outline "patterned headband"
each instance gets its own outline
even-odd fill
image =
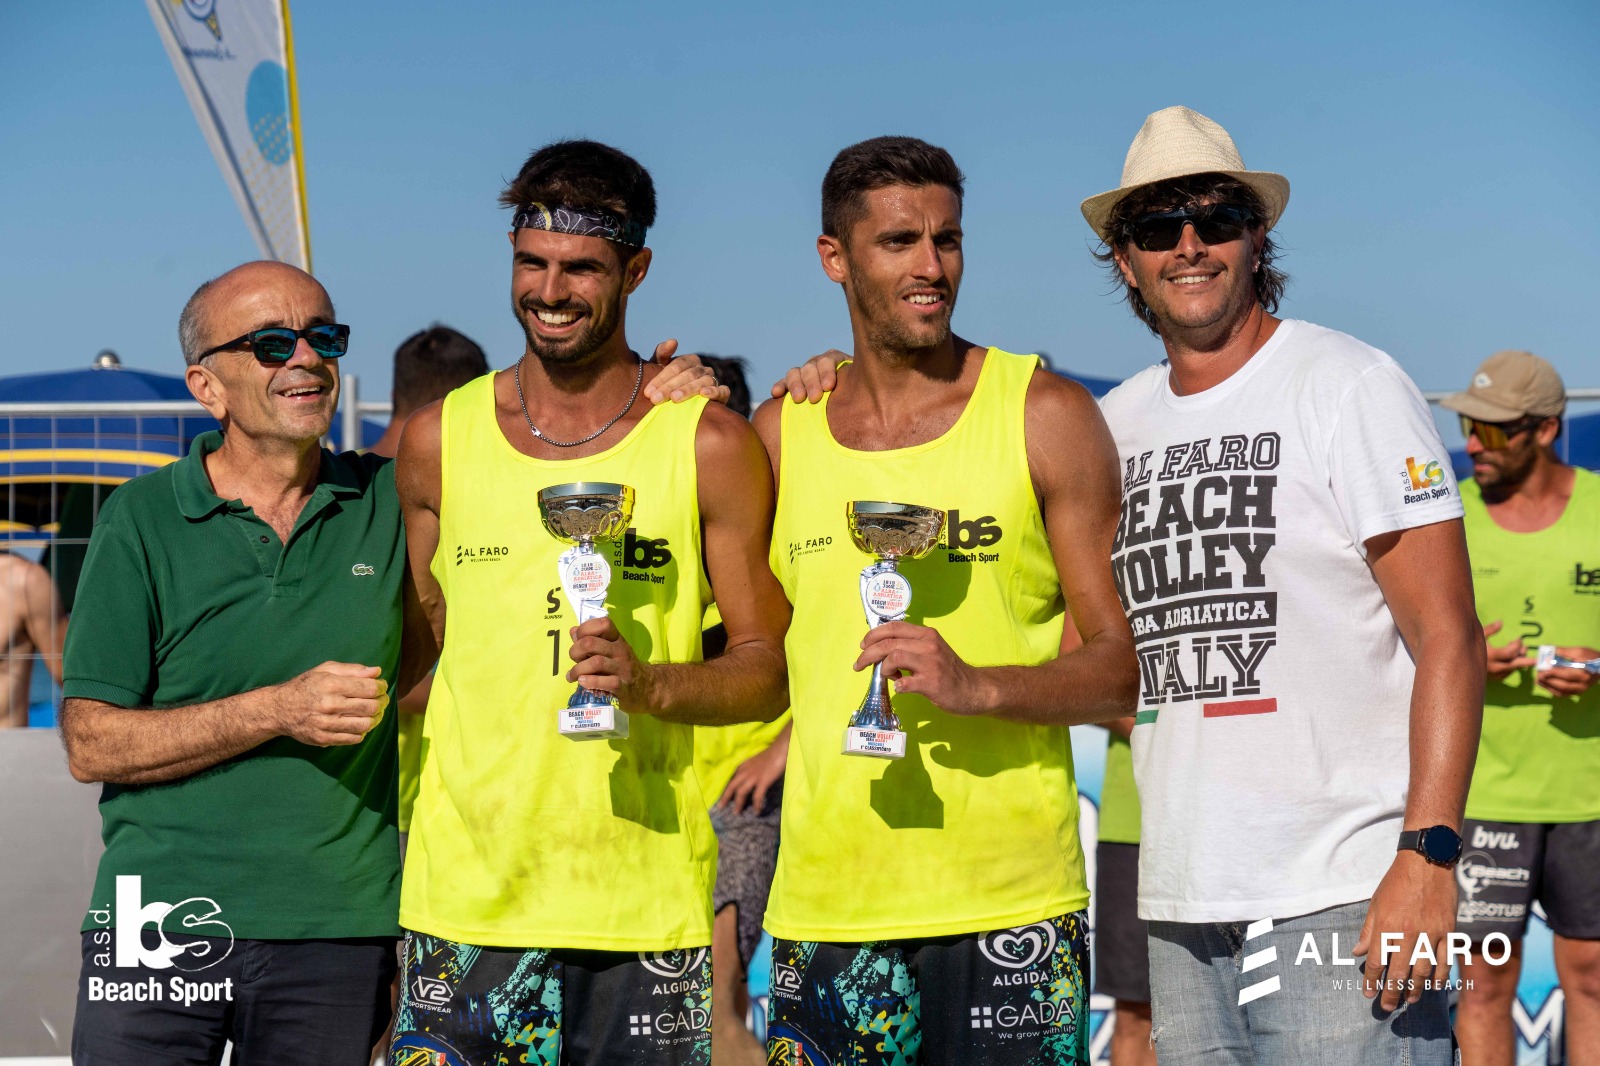
[[[646,228],[633,221],[625,220],[599,209],[580,209],[562,205],[550,206],[535,202],[518,209],[513,219],[513,230],[536,229],[575,235],[600,237],[628,247],[639,248],[645,244]]]

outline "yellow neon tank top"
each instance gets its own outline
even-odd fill
[[[573,611],[560,590],[556,558],[567,547],[544,531],[535,498],[543,487],[582,480],[625,483],[637,491],[633,520],[623,539],[608,543],[612,575],[607,602],[610,615],[641,660],[683,662],[701,659],[701,621],[711,592],[703,570],[694,445],[703,399],[655,407],[617,444],[597,455],[563,462],[531,458],[512,448],[495,423],[492,373],[450,394],[442,408],[440,540],[431,568],[447,599],[447,632],[425,720],[423,772],[413,815],[401,896],[400,923],[408,929],[480,946],[652,951],[709,945],[714,836],[693,768],[693,728],[634,713],[627,740],[572,740],[558,734],[555,714],[576,687],[564,679]]]
[[[936,627],[959,655],[973,665],[1040,664],[1059,654],[1065,605],[1028,471],[1022,418],[1025,395],[1038,358],[988,349],[974,393],[954,426],[934,441],[902,449],[866,453],[842,447],[829,431],[825,404],[782,407],[780,490],[770,562],[795,608],[787,639],[793,730],[786,773],[780,854],[765,925],[775,936],[796,940],[856,942],[977,932],[1026,924],[1087,906],[1088,890],[1077,830],[1078,804],[1068,729],[946,714],[920,696],[895,694],[893,704],[907,734],[906,757],[893,761],[841,754],[844,730],[867,689],[869,671],[851,671],[867,626],[859,596],[859,571],[872,560],[853,546],[844,521],[847,501],[865,499],[934,506],[947,510],[946,539],[932,554],[900,565],[914,590],[908,620]]]

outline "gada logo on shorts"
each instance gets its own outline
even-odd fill
[[[1003,1004],[997,1008],[985,1005],[971,1007],[970,1022],[972,1029],[1024,1029],[1036,1031],[1056,1025],[1063,1020],[1069,1024],[1076,1015],[1070,1001],[1045,1000],[1018,1005]]]
[[[213,900],[205,897],[192,897],[175,904],[154,901],[147,904],[142,901],[142,877],[138,875],[118,875],[116,879],[115,919],[102,910],[90,913],[99,925],[113,925],[115,966],[129,968],[174,969],[186,972],[198,972],[220,963],[232,952],[233,936],[230,926],[218,918],[222,908]],[[142,930],[153,925],[161,942],[153,948],[143,947]],[[104,922],[95,916],[106,914]]]
[[[703,965],[708,949],[704,948],[678,949],[661,952],[638,952],[640,963],[652,973],[664,978],[673,979],[684,977],[692,972],[698,972]]]
[[[1006,969],[1021,970],[1029,968],[1050,957],[1057,943],[1057,934],[1054,926],[1047,921],[1026,926],[987,933],[978,939],[978,947],[983,956],[993,963]]]
[[[634,1036],[670,1035],[681,1032],[686,1033],[702,1031],[710,1027],[710,1013],[702,1008],[692,1008],[682,1011],[661,1013],[653,1016],[648,1014],[629,1014],[629,1034]]]

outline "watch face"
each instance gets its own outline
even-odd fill
[[[1461,837],[1446,826],[1435,826],[1423,831],[1419,842],[1424,855],[1429,861],[1439,864],[1453,863],[1458,858],[1462,846]]]

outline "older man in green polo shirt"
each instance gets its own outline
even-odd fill
[[[364,1064],[388,1020],[398,903],[395,719],[384,708],[433,662],[432,639],[414,605],[391,466],[380,458],[327,452],[318,445],[334,414],[347,336],[322,285],[295,267],[262,261],[242,266],[199,288],[184,310],[179,327],[191,391],[223,426],[196,439],[188,457],[119,488],[106,502],[88,552],[66,651],[62,729],[74,777],[105,783],[101,804],[106,845],[86,920],[73,1060],[79,1066],[217,1062],[228,1039],[238,1061]]]

